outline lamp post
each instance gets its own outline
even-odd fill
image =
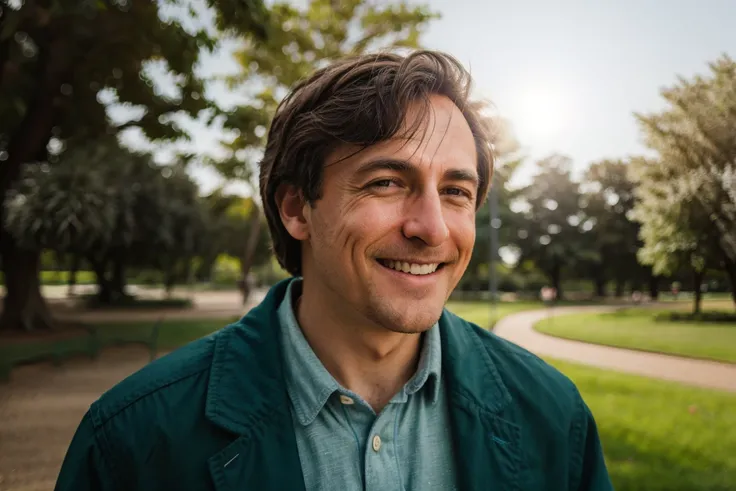
[[[497,309],[497,298],[498,280],[495,267],[498,256],[498,235],[501,221],[498,217],[498,195],[496,174],[494,171],[488,200],[489,206],[489,285],[491,322],[495,324]]]

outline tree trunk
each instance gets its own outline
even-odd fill
[[[550,274],[550,278],[552,285],[556,292],[555,301],[560,301],[563,297],[563,292],[561,284],[561,267],[559,264],[555,264],[552,268]]]
[[[56,103],[59,96],[59,87],[73,75],[71,60],[68,51],[68,43],[63,40],[36,39],[39,46],[37,83],[30,98],[26,101],[28,109],[20,123],[12,132],[7,149],[7,160],[0,165],[0,218],[3,212],[5,195],[20,175],[22,166],[44,154],[54,126],[58,109]],[[20,251],[13,239],[4,230],[0,219],[0,248],[3,259],[6,293],[3,310],[0,316],[0,329],[18,329],[33,330],[52,327],[51,313],[41,293],[40,286],[40,251]]]
[[[625,288],[625,279],[621,277],[617,277],[615,281],[615,292],[614,294],[616,298],[620,298],[623,297]]]
[[[111,282],[112,291],[113,297],[112,296],[113,301],[117,301],[127,296],[126,289],[125,264],[123,260],[119,258],[113,261],[113,266]]]
[[[75,254],[71,255],[71,260],[69,264],[68,288],[67,295],[69,297],[74,297],[74,290],[76,283],[77,273],[79,268],[80,258]]]
[[[702,294],[701,287],[705,274],[701,271],[694,271],[693,274],[694,301],[693,308],[693,314],[699,314],[701,311]]]
[[[21,330],[30,331],[53,328],[53,321],[49,307],[41,293],[40,277],[40,251],[25,250],[18,247],[14,239],[3,231],[0,243],[3,258],[2,265],[5,281],[6,294],[0,316],[0,330]]]
[[[169,263],[165,269],[164,274],[164,287],[166,295],[168,299],[172,298],[173,294],[173,290],[176,284],[177,280],[177,274],[176,263]]]
[[[252,266],[261,231],[260,220],[260,210],[254,202],[248,227],[249,233],[241,260],[241,284],[242,304],[246,305],[251,292],[251,286],[248,280],[249,276],[249,272]]]
[[[659,277],[652,272],[650,272],[649,281],[649,288],[650,300],[654,301],[658,300],[659,294]]]
[[[596,296],[600,298],[605,298],[607,293],[606,290],[606,278],[602,273],[598,273],[595,278],[595,286]]]
[[[724,254],[724,260],[726,273],[728,277],[730,285],[731,294],[735,309],[736,307],[736,262],[732,261]]]
[[[96,277],[97,289],[97,295],[96,295],[98,303],[105,304],[110,304],[112,299],[112,293],[113,289],[111,280],[108,274],[107,262],[103,260],[99,260],[91,258],[89,260]]]

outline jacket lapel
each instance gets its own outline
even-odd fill
[[[521,448],[521,430],[519,426],[502,418],[501,411],[511,403],[511,397],[479,336],[470,325],[445,310],[440,321],[440,330],[443,340],[443,364],[447,378],[458,483],[461,491],[479,491],[491,488],[507,491],[519,490],[523,456]]]
[[[233,442],[209,459],[209,466],[215,489],[219,491],[240,491],[248,489],[304,491],[304,483],[283,372],[279,335],[277,308],[285,293],[289,280],[284,280],[273,287],[262,302],[237,323],[218,333],[214,351],[205,411],[207,418],[220,428],[238,436]]]

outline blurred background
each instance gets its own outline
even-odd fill
[[[736,78],[735,8],[731,0],[650,2],[520,1],[515,2],[351,0],[0,0],[0,324],[0,490],[51,490],[67,446],[87,406],[105,390],[156,357],[224,326],[250,309],[273,283],[287,276],[273,257],[257,191],[257,165],[273,110],[292,84],[336,57],[379,49],[437,48],[455,55],[475,76],[475,97],[488,101],[487,116],[495,121],[498,162],[489,201],[477,214],[477,245],[470,265],[447,308],[538,353],[573,379],[596,416],[612,478],[617,490],[736,490]]]

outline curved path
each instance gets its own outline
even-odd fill
[[[629,350],[557,338],[537,332],[533,329],[533,325],[549,317],[551,322],[557,322],[554,318],[561,315],[577,313],[614,311],[616,307],[602,307],[557,307],[553,309],[527,311],[509,315],[497,322],[494,328],[494,333],[536,354],[622,372],[678,382],[702,387],[736,392],[736,364],[685,358],[669,355]]]

